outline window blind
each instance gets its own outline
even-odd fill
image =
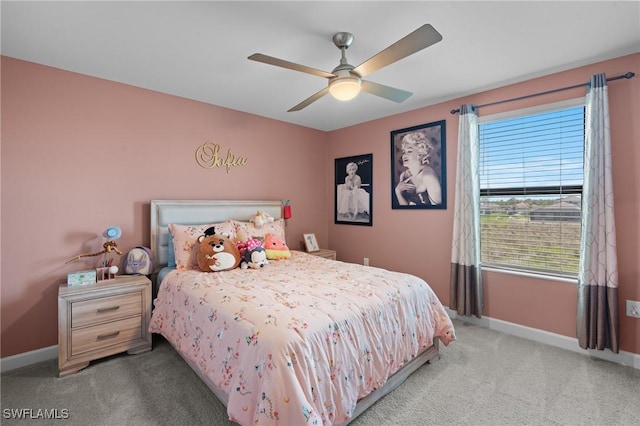
[[[483,265],[567,276],[577,276],[579,260],[581,216],[581,198],[583,178],[584,107],[580,106],[480,124],[479,129],[480,148],[481,258]]]

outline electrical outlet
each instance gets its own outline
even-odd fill
[[[640,301],[636,301],[628,300],[626,302],[626,315],[630,317],[640,318]]]
[[[363,265],[365,266],[369,266],[369,258],[367,257],[365,257],[363,261]]]

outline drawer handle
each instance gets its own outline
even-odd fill
[[[117,310],[118,308],[119,310],[119,306],[112,306],[114,307],[103,308],[99,308],[97,309],[97,313],[103,313]]]
[[[116,331],[116,332],[111,333],[97,336],[97,340],[103,340],[115,337],[119,335],[120,333],[120,331]]]

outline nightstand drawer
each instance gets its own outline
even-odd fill
[[[142,296],[141,292],[131,293],[97,299],[75,302],[72,304],[71,315],[71,327],[74,328],[127,317],[142,314]]]
[[[58,368],[60,377],[74,373],[88,366],[91,361],[123,352],[137,354],[152,350],[152,336],[148,330],[151,316],[151,282],[146,276],[137,275],[133,276],[118,276],[114,279],[87,285],[69,287],[65,283],[58,288]]]
[[[71,330],[71,355],[75,356],[85,352],[104,348],[110,346],[128,342],[142,337],[142,318],[139,316],[94,326]]]

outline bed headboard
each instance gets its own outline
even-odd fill
[[[155,273],[168,264],[169,234],[168,225],[172,223],[187,225],[221,222],[230,219],[249,221],[257,211],[262,211],[279,220],[282,215],[282,205],[279,200],[273,201],[218,200],[152,200],[150,206],[151,219],[150,224],[150,237],[151,249],[155,263]]]

